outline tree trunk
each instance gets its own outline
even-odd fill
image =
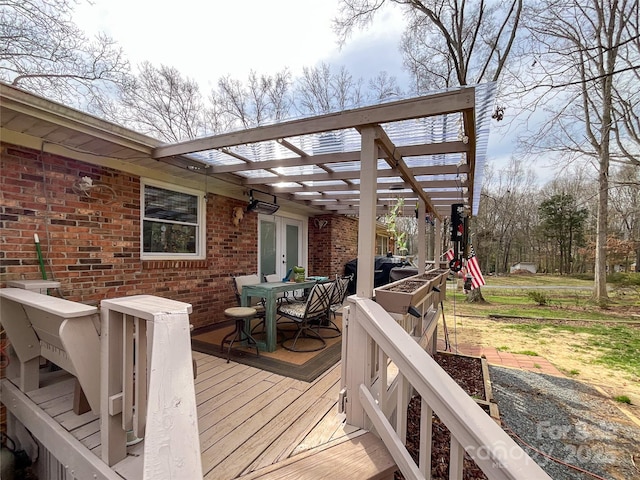
[[[607,225],[608,187],[607,174],[603,172],[601,167],[599,178],[599,187],[600,185],[598,205],[596,245],[595,271],[594,282],[594,298],[599,303],[606,303],[608,299],[606,284],[606,268],[607,264],[606,251]]]
[[[471,303],[486,303],[486,301],[483,296],[481,290],[481,288],[476,288],[474,289],[473,289],[468,293],[466,298],[466,302]]]
[[[598,184],[599,188],[596,242],[596,249],[594,285],[594,297],[597,302],[604,306],[608,301],[606,281],[607,252],[606,248],[608,225],[609,174],[610,158],[610,148],[612,113],[612,76],[607,76],[602,81],[602,116],[599,155],[599,169]],[[606,72],[613,72],[615,57],[609,52],[607,59]]]

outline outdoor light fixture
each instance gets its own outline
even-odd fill
[[[272,215],[279,210],[280,206],[276,202],[276,198],[277,197],[273,196],[273,203],[265,201],[259,200],[253,198],[253,190],[250,190],[249,199],[249,203],[247,207],[247,212],[253,212]]]

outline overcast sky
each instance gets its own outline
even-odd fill
[[[216,83],[217,79],[227,74],[244,82],[252,68],[259,74],[273,74],[287,67],[296,78],[305,66],[314,66],[324,61],[336,69],[344,65],[355,78],[361,77],[366,81],[384,70],[396,77],[401,87],[406,88],[409,78],[402,68],[402,59],[398,48],[404,24],[402,12],[392,4],[378,14],[375,22],[364,31],[355,32],[343,47],[339,47],[330,23],[338,11],[339,0],[317,0],[313,1],[285,0],[204,1],[200,0],[93,0],[91,4],[82,1],[76,8],[75,22],[89,34],[104,32],[118,42],[134,66],[147,59],[156,66],[162,64],[175,67],[185,76],[197,80],[205,96]],[[503,166],[512,154],[514,134],[502,135],[493,121],[487,158]]]
[[[83,2],[76,10],[76,22],[89,33],[105,32],[117,41],[134,65],[146,60],[156,65],[163,64],[175,67],[184,75],[197,80],[205,93],[221,77],[227,74],[244,81],[252,68],[258,73],[272,74],[287,67],[295,77],[300,74],[304,66],[313,66],[323,61],[337,67],[345,65],[354,76],[368,79],[384,69],[400,81],[407,81],[398,47],[402,30],[402,15],[398,8],[387,8],[367,32],[357,32],[342,49],[338,48],[336,35],[332,32],[331,21],[338,11],[339,0],[304,1],[296,0],[246,0],[237,2],[190,0],[171,1],[135,0],[93,0],[93,6]]]

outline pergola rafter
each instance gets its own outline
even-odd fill
[[[405,198],[411,202],[424,202],[427,214],[440,218],[449,214],[451,203],[464,203],[473,209],[473,193],[476,180],[476,111],[478,98],[485,100],[491,97],[493,86],[461,88],[422,97],[403,100],[221,134],[154,148],[151,155],[155,159],[168,162],[177,157],[208,165],[202,172],[209,176],[230,175],[248,190],[255,189],[318,211],[357,214],[361,199],[361,177],[362,173],[360,131],[373,126],[376,132],[377,166],[376,203],[384,209],[390,198]],[[476,88],[483,88],[482,95],[478,95]]]

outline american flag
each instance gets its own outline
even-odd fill
[[[468,273],[472,275],[472,289],[478,288],[486,284],[473,248],[472,245],[469,245],[469,254],[467,263]]]
[[[445,252],[446,259],[449,261],[453,260],[454,258],[454,249],[452,248]]]

